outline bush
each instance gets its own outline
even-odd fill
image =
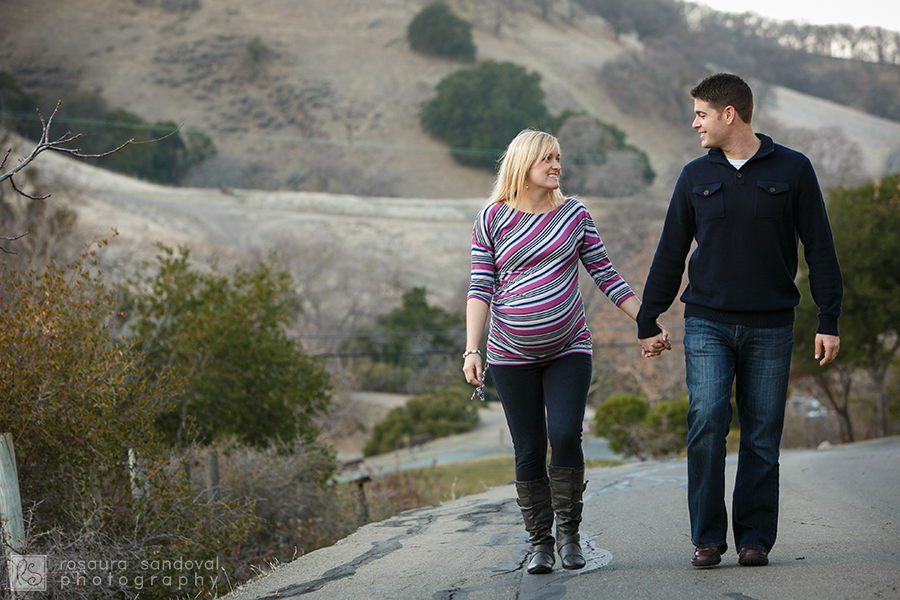
[[[476,49],[472,41],[471,24],[455,15],[449,7],[443,2],[436,2],[426,6],[414,17],[407,30],[407,39],[412,49],[416,51],[454,58],[458,58],[468,62],[475,61]]]
[[[123,588],[135,584],[143,560],[186,558],[212,561],[231,571],[235,549],[256,525],[249,506],[215,499],[197,499],[184,481],[182,468],[165,454],[154,429],[146,424],[171,405],[171,390],[166,381],[145,380],[137,375],[138,356],[132,347],[115,342],[108,327],[114,308],[113,296],[92,272],[93,250],[66,267],[45,266],[42,272],[11,269],[5,261],[0,267],[2,291],[0,342],[0,395],[5,403],[0,415],[0,432],[10,432],[14,439],[20,491],[31,528],[24,554],[44,554],[50,558],[49,598],[122,598]],[[113,586],[59,585],[62,576],[104,579],[111,573],[77,571],[61,566],[66,560],[123,564]],[[178,572],[160,565],[156,584],[143,587],[142,598],[171,598],[175,591],[161,582],[164,575],[177,580]],[[225,591],[216,569],[199,587],[203,596]]]
[[[183,444],[194,439],[205,444],[224,436],[236,436],[249,444],[264,447],[273,441],[289,442],[300,436],[311,442],[318,435],[311,419],[327,411],[332,382],[320,361],[307,356],[300,345],[287,337],[286,327],[292,317],[295,303],[290,276],[261,264],[252,273],[236,269],[231,277],[193,270],[188,263],[189,251],[182,247],[177,258],[173,250],[162,245],[155,272],[144,269],[129,280],[122,293],[129,298],[127,311],[134,339],[145,358],[146,377],[154,378],[175,377],[184,383],[176,399],[176,408],[159,416],[158,423],[170,444]]]
[[[386,391],[400,393],[420,393],[446,384],[446,380],[456,381],[458,377],[456,360],[451,367],[448,363],[449,357],[456,357],[461,338],[464,334],[464,315],[451,313],[439,307],[429,305],[427,301],[427,288],[415,286],[403,294],[402,305],[375,318],[375,330],[348,345],[348,350],[356,354],[365,354],[365,358],[355,362],[354,371],[362,388],[372,391]],[[446,376],[452,370],[452,379]]]
[[[388,415],[374,426],[372,434],[363,451],[364,457],[391,451],[406,446],[414,435],[428,435],[431,439],[471,431],[479,422],[477,405],[469,400],[471,392],[463,386],[452,386],[415,397],[409,400],[404,407],[397,407],[391,410]]]
[[[663,457],[681,452],[686,445],[687,433],[687,416],[689,405],[687,398],[669,402],[661,402],[651,410],[645,401],[633,394],[618,394],[610,397],[597,408],[594,417],[594,434],[607,438],[611,450],[615,452],[638,457],[643,460],[649,457]]]
[[[594,434],[608,439],[610,449],[614,452],[629,455],[638,455],[641,450],[637,442],[637,434],[640,423],[648,413],[648,404],[634,394],[617,394],[609,397],[596,409],[594,419]]]
[[[270,49],[262,42],[261,38],[257,36],[247,43],[246,49],[252,63],[257,64],[271,53]]]
[[[641,429],[643,440],[643,446],[645,453],[655,457],[660,457],[680,453],[686,448],[687,434],[687,416],[689,408],[689,402],[686,396],[678,400],[667,402],[661,402],[651,409],[643,420]]]
[[[529,127],[541,127],[548,117],[538,73],[528,73],[526,69],[515,64],[486,61],[471,69],[460,70],[444,78],[437,86],[437,96],[426,105],[421,120],[423,130],[449,143],[451,154],[459,163],[493,169],[508,143],[522,130]]]

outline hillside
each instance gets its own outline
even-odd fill
[[[76,3],[36,0],[25,3],[1,2],[0,68],[12,72],[26,89],[61,95],[75,89],[100,92],[112,107],[128,109],[148,121],[173,120],[211,135],[221,154],[200,178],[207,186],[238,171],[256,173],[262,187],[290,189],[290,182],[309,178],[357,177],[387,195],[426,197],[482,197],[490,187],[490,173],[455,165],[443,145],[421,132],[417,121],[421,105],[432,97],[435,84],[463,64],[414,54],[405,41],[405,27],[425,2],[410,0],[333,0],[323,3],[299,3],[294,0],[257,0],[251,3],[203,1],[198,10],[170,12],[150,1],[88,0]],[[613,122],[619,118],[596,85],[595,67],[621,49],[600,21],[581,21],[570,27],[524,10],[510,16],[498,35],[487,29],[486,14],[476,8],[462,13],[478,25],[474,33],[480,59],[513,60],[543,74],[550,112],[584,108]],[[271,51],[254,64],[245,48],[256,37]]]
[[[299,3],[294,0],[215,1],[185,0],[82,0],[78,2],[0,0],[0,70],[10,71],[25,89],[54,99],[76,90],[101,93],[111,107],[127,109],[152,122],[168,119],[211,135],[220,155],[191,174],[187,185],[291,190],[299,187],[349,194],[431,198],[484,197],[490,188],[491,173],[456,164],[443,144],[420,131],[418,120],[422,105],[434,95],[435,84],[464,64],[413,53],[405,40],[406,26],[428,0],[333,0],[321,3]],[[489,0],[479,3],[456,0],[449,4],[473,25],[479,60],[512,61],[540,73],[551,115],[567,110],[584,111],[625,131],[628,142],[646,152],[657,175],[656,190],[665,194],[683,162],[698,153],[688,124],[672,125],[652,114],[622,114],[601,85],[599,70],[603,63],[640,44],[631,36],[616,36],[602,19],[586,15],[569,1],[557,3],[544,19],[536,4]],[[900,146],[896,123],[887,120],[889,127],[873,126],[882,138],[876,161],[865,161],[870,174],[879,174]],[[804,120],[803,127],[843,122],[846,111],[835,118],[834,111]],[[855,126],[847,133],[868,151],[873,136]],[[255,41],[263,50],[255,60],[247,46]],[[782,107],[771,112],[796,119]],[[803,103],[789,108],[805,115]]]
[[[350,280],[340,295],[367,293],[375,297],[378,285],[401,289],[424,284],[444,306],[461,309],[472,217],[490,188],[491,174],[454,163],[444,146],[419,130],[420,106],[433,96],[435,84],[462,64],[412,53],[404,39],[406,26],[426,0],[334,0],[302,4],[293,0],[218,1],[164,0],[81,0],[77,2],[0,0],[0,69],[12,72],[23,87],[56,98],[75,90],[100,92],[112,107],[128,109],[148,121],[173,120],[211,135],[221,154],[195,174],[192,187],[172,188],[145,184],[58,157],[41,156],[36,165],[54,191],[71,186],[82,224],[94,235],[120,230],[112,249],[118,271],[154,254],[152,243],[191,244],[203,260],[216,256],[226,264],[264,256],[273,247],[294,258],[294,277],[314,280],[301,264],[316,264],[334,280]],[[478,3],[456,0],[450,5],[473,24],[479,60],[513,61],[541,74],[549,111],[583,110],[625,131],[628,142],[646,152],[658,176],[647,196],[621,201],[585,199],[596,211],[633,205],[617,216],[615,236],[629,219],[656,228],[680,165],[701,152],[688,123],[676,127],[651,114],[623,115],[600,84],[599,66],[623,52],[641,46],[632,36],[615,36],[601,19],[580,15],[570,20],[569,2],[560,2],[545,20],[534,5],[522,4],[514,11],[499,0]],[[866,176],[900,168],[900,124],[779,87],[760,102],[758,121],[775,127],[834,128],[859,145]],[[340,195],[289,191],[310,177]],[[269,51],[255,63],[246,48],[257,37]]]

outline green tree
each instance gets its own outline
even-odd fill
[[[0,70],[0,128],[6,128],[11,129],[22,135],[36,140],[41,134],[40,121],[35,111],[39,104],[37,95],[25,93],[13,76],[7,72]]]
[[[285,330],[295,305],[290,277],[261,263],[254,272],[236,268],[232,277],[191,269],[188,250],[181,247],[177,256],[173,250],[161,245],[153,275],[135,274],[129,282],[131,329],[136,343],[143,353],[150,375],[179,377],[183,383],[175,409],[161,416],[158,422],[169,443],[186,443],[192,434],[204,444],[229,435],[259,447],[277,440],[288,442],[299,436],[310,442],[318,435],[311,418],[328,410],[332,381],[320,362],[306,355],[299,345],[288,338]]]
[[[427,289],[423,287],[414,287],[403,294],[401,306],[376,318],[377,332],[371,337],[363,338],[361,344],[364,349],[379,361],[395,365],[407,365],[419,368],[428,362],[429,356],[455,350],[459,344],[459,333],[464,327],[464,316],[456,314],[452,314],[439,307],[431,306],[427,303]]]
[[[855,188],[839,187],[831,191],[828,209],[835,243],[843,274],[844,293],[840,323],[841,345],[839,359],[822,368],[814,358],[814,339],[817,309],[809,291],[806,273],[801,279],[802,300],[797,310],[793,367],[798,374],[812,377],[825,396],[826,401],[840,418],[842,441],[853,441],[855,437],[849,409],[853,392],[855,370],[865,370],[874,382],[880,407],[884,433],[889,430],[888,417],[882,399],[887,397],[887,377],[891,363],[896,359],[900,350],[900,255],[900,174],[894,174]]]
[[[414,18],[409,25],[407,31],[407,39],[412,49],[421,52],[461,59],[468,62],[474,62],[476,53],[476,49],[472,40],[471,29],[471,24],[455,15],[449,7],[444,2],[435,2],[424,7]]]
[[[62,101],[51,128],[56,138],[67,131],[84,131],[85,133],[67,147],[77,147],[84,154],[102,154],[132,138],[136,141],[116,153],[95,159],[98,166],[157,183],[177,184],[190,167],[216,155],[216,149],[210,137],[198,132],[183,133],[174,121],[163,121],[151,125],[134,113],[121,109],[111,110],[103,97],[96,93],[77,92],[67,95]],[[35,115],[36,131],[30,119],[22,125],[28,130],[21,132],[35,140],[40,136],[40,123]],[[13,85],[0,72],[0,109],[2,109],[3,90]]]
[[[460,70],[444,78],[436,87],[437,96],[426,105],[421,120],[423,130],[449,143],[451,154],[459,163],[493,169],[503,150],[520,131],[528,127],[540,127],[549,119],[538,72],[528,73],[525,68],[508,62],[486,61],[471,69]]]

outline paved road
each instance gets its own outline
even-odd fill
[[[527,575],[522,568],[528,549],[512,485],[494,487],[483,493],[432,507],[411,511],[365,527],[331,547],[305,555],[261,579],[241,587],[228,597],[232,600],[308,597],[312,600],[365,599],[495,600],[508,599],[720,599],[744,600],[900,598],[900,437],[824,449],[783,452],[780,534],[768,568],[741,568],[732,549],[717,569],[695,570],[688,564],[691,550],[686,503],[686,466],[684,461],[641,463],[589,471],[583,529],[588,565],[581,571],[557,570],[548,575]],[[735,462],[730,456],[727,465],[729,481],[733,481]]]

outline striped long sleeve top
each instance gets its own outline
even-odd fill
[[[591,353],[591,337],[587,327],[582,298],[578,286],[578,262],[582,263],[601,291],[618,306],[634,293],[613,267],[588,210],[577,200],[570,198],[549,213],[535,214],[520,212],[501,202],[484,207],[477,216],[473,232],[471,281],[468,296],[483,301],[492,308],[486,358],[487,364],[524,364],[547,361],[571,353]]]

